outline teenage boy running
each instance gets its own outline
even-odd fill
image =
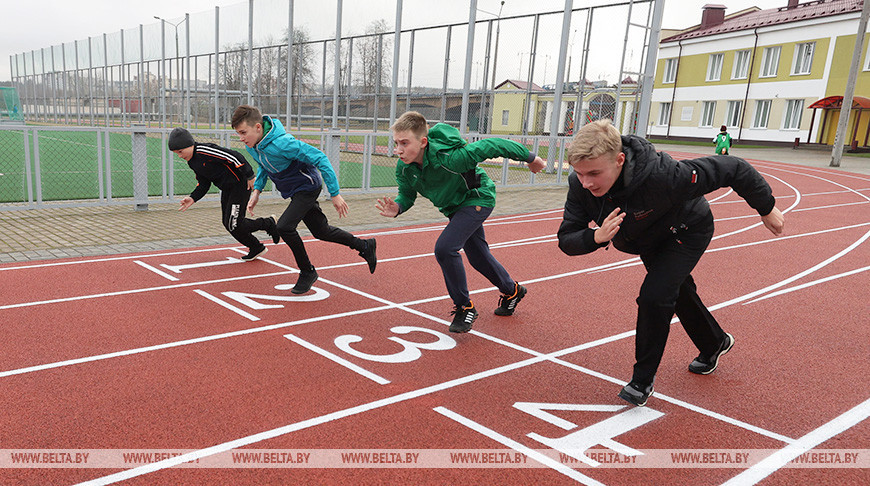
[[[526,288],[513,280],[505,269],[493,256],[485,239],[483,224],[495,206],[495,184],[477,164],[489,158],[504,157],[527,162],[531,171],[537,173],[545,166],[544,161],[518,142],[491,137],[468,145],[455,127],[440,123],[429,129],[425,118],[419,113],[411,111],[403,114],[391,128],[398,157],[396,175],[399,195],[393,200],[387,196],[378,200],[376,207],[384,217],[395,217],[411,208],[418,193],[427,198],[450,220],[436,242],[434,253],[442,271],[449,295],[454,304],[453,317],[449,330],[453,332],[468,332],[479,314],[469,296],[465,271],[459,250],[463,249],[472,267],[483,275],[502,292],[495,314],[502,316],[512,315],[518,303],[527,293]]]
[[[172,130],[168,140],[168,147],[181,158],[186,161],[195,174],[197,185],[190,195],[181,200],[179,210],[184,211],[205,195],[214,183],[221,191],[222,224],[238,242],[249,248],[249,252],[240,258],[245,261],[253,261],[268,250],[252,233],[259,230],[265,230],[272,238],[274,243],[278,243],[279,238],[274,217],[251,219],[245,218],[244,209],[249,200],[254,182],[254,173],[252,167],[239,152],[210,143],[196,143],[191,135],[186,129],[179,127]]]
[[[764,225],[776,236],[783,232],[784,216],[776,207],[771,188],[762,176],[745,160],[730,156],[713,156],[677,161],[642,138],[634,136],[622,136],[609,120],[601,120],[582,126],[565,154],[575,173],[570,178],[563,220],[558,231],[559,248],[568,255],[587,254],[612,243],[618,250],[639,256],[647,272],[636,299],[637,311],[635,346],[635,362],[631,381],[617,395],[635,406],[643,406],[653,393],[655,376],[663,355],[672,317],[676,314],[686,332],[701,354],[687,366],[690,372],[706,375],[716,370],[719,358],[731,349],[735,341],[731,334],[724,332],[700,298],[691,273],[711,241],[714,230],[714,218],[704,195],[720,188],[729,186],[759,214]]]
[[[306,293],[319,277],[309,258],[297,229],[298,223],[303,222],[315,238],[347,246],[359,252],[368,264],[369,272],[374,273],[377,261],[375,239],[361,239],[342,229],[330,226],[317,201],[324,182],[330,195],[332,203],[341,218],[347,214],[348,206],[341,195],[337,178],[326,155],[316,148],[298,140],[286,132],[279,120],[264,116],[254,106],[242,105],[235,110],[231,122],[248,152],[257,162],[259,166],[252,193],[246,209],[252,214],[268,177],[285,199],[290,198],[290,203],[277,222],[277,231],[291,249],[300,272],[298,279],[291,292],[295,294]]]

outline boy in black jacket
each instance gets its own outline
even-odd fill
[[[754,168],[743,159],[730,156],[713,156],[677,162],[665,153],[657,153],[653,145],[644,139],[634,136],[621,136],[608,119],[586,124],[580,130],[565,155],[576,174],[569,179],[569,189],[562,222],[558,232],[559,248],[568,255],[586,254],[611,243],[621,251],[639,255],[647,271],[637,299],[638,311],[633,378],[618,395],[636,406],[643,406],[653,392],[653,382],[664,351],[672,317],[675,313],[700,354],[689,366],[689,372],[707,375],[715,370],[720,356],[730,350],[734,343],[734,337],[724,332],[699,297],[691,273],[710,242],[714,231],[712,214],[704,195],[719,188],[729,186],[760,214],[763,224],[776,236],[782,233],[784,217],[776,207],[770,186]],[[589,222],[598,226],[590,229]]]
[[[200,144],[195,142],[192,136],[185,128],[177,127],[171,132],[168,142],[169,149],[185,160],[196,175],[197,185],[192,193],[182,199],[179,210],[184,211],[204,196],[214,183],[221,191],[222,224],[238,242],[249,248],[249,252],[240,259],[251,262],[268,250],[252,233],[259,230],[265,230],[277,245],[280,239],[274,217],[251,219],[246,218],[244,212],[249,200],[254,182],[254,173],[252,167],[240,153],[211,143]]]

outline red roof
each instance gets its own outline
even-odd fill
[[[813,108],[842,108],[843,96],[831,96],[818,100],[807,107],[808,109]],[[852,108],[866,108],[870,109],[870,99],[859,96],[853,96],[853,104]]]
[[[726,19],[720,24],[705,28],[697,26],[662,40],[661,43],[701,37],[762,27],[825,17],[835,15],[858,12],[862,10],[863,0],[817,0],[799,4],[793,8],[783,7],[761,10],[753,10],[741,15],[736,15]]]

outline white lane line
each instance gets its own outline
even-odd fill
[[[582,484],[590,486],[604,486],[604,484],[569,467],[554,459],[547,456],[536,450],[522,444],[459,414],[456,413],[444,407],[439,406],[432,409],[436,412],[465,426],[503,445],[521,453],[534,460],[541,463],[570,478]]]
[[[545,360],[541,358],[535,357],[434,385],[396,395],[298,422],[181,455],[135,468],[80,483],[79,486],[98,486],[111,484],[147,474],[213,455],[225,452],[308,428],[413,399],[524,367]]]
[[[345,359],[292,334],[286,334],[284,337],[311,351],[316,353],[345,367],[356,373],[381,385],[385,385],[390,383],[390,381],[351,362]]]
[[[261,319],[253,315],[208,293],[202,290],[198,289],[194,289],[194,292],[219,305],[235,313],[252,321],[258,321]]]
[[[744,486],[756,484],[778,470],[787,465],[794,459],[843,432],[870,418],[870,398],[860,404],[800,438],[725,482],[722,486]]]
[[[140,266],[153,272],[171,281],[179,281],[179,279],[160,270],[139,260],[134,260],[133,262]]]
[[[813,286],[830,281],[860,273],[870,270],[870,266],[866,266],[861,268],[815,280],[799,285],[774,292],[742,304],[746,305],[767,299]]]

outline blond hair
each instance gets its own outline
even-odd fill
[[[408,111],[401,115],[390,128],[394,132],[410,131],[415,135],[417,139],[421,139],[428,134],[428,125],[424,116],[418,112],[414,111]]]
[[[605,154],[610,154],[617,155],[622,149],[622,143],[621,136],[618,130],[614,127],[609,119],[604,119],[586,124],[578,130],[577,134],[566,151],[566,156],[568,163],[572,165],[585,159],[598,157]]]

